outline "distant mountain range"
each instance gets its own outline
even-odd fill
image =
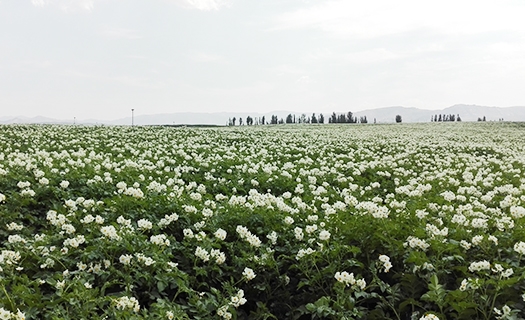
[[[430,110],[402,107],[388,107],[355,112],[354,117],[362,117],[366,116],[369,123],[390,123],[395,122],[396,115],[401,115],[403,122],[413,123],[418,122],[431,122],[431,116],[438,115],[459,115],[462,121],[475,121],[479,118],[485,117],[487,121],[525,121],[525,107],[509,107],[505,108],[458,104],[441,110]],[[207,113],[194,113],[190,112],[144,115],[134,116],[134,125],[177,125],[181,124],[226,125],[230,119],[237,118],[236,124],[239,124],[239,117],[245,123],[248,116],[259,119],[264,116],[266,123],[270,121],[272,115],[276,115],[280,119],[285,119],[289,113],[299,118],[301,113],[286,111],[276,111],[267,113],[231,112]],[[74,124],[70,121],[49,118],[40,116],[34,117],[5,117],[0,117],[0,124],[32,123],[37,124]],[[130,117],[113,120],[99,120],[93,119],[77,120],[76,124],[130,125],[132,120]],[[331,113],[323,114],[326,124]],[[313,116],[311,113],[307,113],[307,117]]]

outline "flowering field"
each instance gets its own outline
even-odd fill
[[[525,126],[507,123],[441,123],[409,125],[287,126],[232,127],[211,129],[197,128],[52,126],[0,125],[0,319],[402,319],[523,319],[525,306]]]

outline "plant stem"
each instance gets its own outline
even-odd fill
[[[2,288],[4,293],[9,301],[9,302],[11,306],[12,311],[16,310],[15,309],[15,306],[9,295],[6,290],[5,286],[2,283]]]

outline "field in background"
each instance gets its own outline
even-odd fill
[[[128,127],[11,125],[0,127],[0,319],[302,319],[523,319],[525,306],[525,225],[525,125],[510,123],[431,123],[423,124],[232,127],[212,128]]]

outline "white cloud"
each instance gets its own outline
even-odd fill
[[[123,76],[117,76],[106,79],[112,82],[116,82],[122,84],[126,86],[134,87],[147,88],[165,88],[166,84],[162,81],[152,79],[143,77]]]
[[[32,4],[35,6],[42,7],[47,4],[47,1],[45,0],[32,0]]]
[[[227,7],[231,5],[231,0],[174,0],[174,2],[184,7],[189,8],[201,10],[205,11],[218,10],[223,7]]]
[[[31,0],[33,5],[39,7],[50,6],[54,6],[59,8],[63,11],[67,13],[71,13],[81,11],[91,12],[94,8],[94,0]]]
[[[525,13],[525,3],[506,0],[444,0],[437,2],[414,0],[401,0],[397,1],[381,0],[356,2],[344,0],[335,0],[318,3],[305,8],[279,15],[275,22],[275,29],[315,29],[323,31],[335,37],[346,37],[369,38],[405,32],[416,29],[425,28],[447,34],[473,34],[491,31],[498,31],[507,30],[525,32],[525,26],[522,22],[522,17]]]
[[[432,43],[427,45],[409,46],[405,48],[387,48],[379,46],[373,48],[345,50],[341,51],[335,51],[325,48],[316,50],[304,55],[302,60],[310,64],[325,61],[336,61],[341,64],[357,64],[361,65],[366,64],[372,64],[386,62],[403,59],[421,57],[434,53],[441,53],[446,51],[443,46],[435,43]]]
[[[300,78],[296,80],[297,83],[302,84],[309,84],[313,82],[311,78],[307,75],[303,76],[300,77]]]
[[[166,82],[159,79],[154,79],[149,77],[143,76],[117,75],[106,75],[100,74],[90,71],[80,71],[72,69],[67,69],[69,70],[65,70],[63,74],[68,77],[74,78],[85,79],[91,80],[98,83],[104,83],[104,85],[122,85],[128,87],[136,87],[148,89],[162,89],[166,87]]]
[[[211,62],[220,62],[224,61],[223,57],[222,57],[218,55],[203,53],[197,53],[190,56],[191,59],[197,62],[202,62],[206,63]]]
[[[414,53],[400,52],[396,52],[382,48],[373,48],[375,49],[370,49],[348,52],[337,52],[327,49],[323,49],[312,52],[304,56],[304,61],[310,63],[314,63],[325,60],[336,61],[342,63],[359,64],[374,63],[404,58]]]
[[[133,40],[142,38],[142,34],[141,36],[136,30],[124,28],[113,27],[105,26],[101,33],[108,37],[117,38],[121,38]]]
[[[24,61],[23,64],[30,67],[37,68],[41,69],[50,67],[52,65],[50,61],[46,60],[42,61],[40,60],[31,60],[27,61]]]
[[[269,69],[272,73],[273,74],[279,77],[287,75],[297,75],[304,74],[305,70],[294,65],[288,64],[280,64],[282,65],[277,65],[269,68]]]

